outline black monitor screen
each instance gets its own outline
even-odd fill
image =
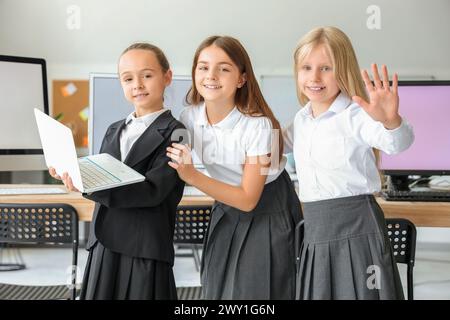
[[[45,60],[41,59],[7,56],[0,56],[0,155],[42,154],[42,148],[34,116],[33,108],[37,108],[48,114],[48,99],[47,90],[46,67]]]

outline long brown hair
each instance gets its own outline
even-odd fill
[[[249,56],[242,44],[235,38],[227,36],[210,36],[202,42],[195,52],[192,68],[192,86],[186,96],[186,102],[190,105],[197,105],[204,101],[203,97],[199,93],[195,84],[195,72],[197,65],[199,56],[202,50],[210,46],[214,45],[222,49],[236,65],[241,73],[246,75],[246,81],[242,87],[237,89],[235,97],[235,103],[238,110],[242,113],[247,115],[256,117],[263,116],[267,117],[271,121],[273,129],[279,130],[279,160],[281,160],[283,153],[283,138],[281,132],[281,127],[263,96],[255,76],[253,70]]]

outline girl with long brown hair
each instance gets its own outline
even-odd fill
[[[201,275],[203,295],[207,299],[293,299],[295,290],[295,273],[294,232],[301,215],[300,205],[291,181],[284,167],[286,160],[282,155],[283,147],[279,124],[262,96],[247,53],[239,41],[229,36],[212,36],[203,41],[195,53],[192,71],[193,85],[186,99],[191,105],[184,110],[180,117],[193,139],[193,151],[206,167],[209,176],[198,171],[192,164],[190,147],[177,143],[168,149],[169,165],[177,170],[181,179],[215,199],[203,252]]]

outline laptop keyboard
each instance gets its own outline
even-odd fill
[[[85,158],[81,158],[83,159],[79,159],[79,163],[83,185],[87,189],[96,187],[100,187],[102,186],[120,182],[121,180],[116,177],[100,167],[93,162]]]

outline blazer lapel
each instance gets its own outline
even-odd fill
[[[165,112],[158,117],[142,134],[133,145],[128,154],[124,162],[128,166],[132,167],[139,162],[150,155],[165,139],[162,134],[168,127],[170,121],[174,119],[171,114],[170,110]]]
[[[117,123],[115,127],[111,127],[110,129],[110,133],[104,138],[104,143],[101,148],[100,153],[104,153],[105,152],[109,154],[120,161],[121,161],[120,142],[120,133],[124,127],[125,125],[125,120],[121,121],[122,122]]]

